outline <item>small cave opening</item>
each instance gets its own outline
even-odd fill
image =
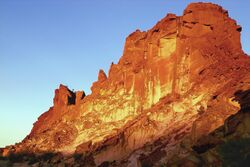
[[[74,92],[70,92],[70,96],[68,96],[68,105],[74,105],[76,102],[76,94]]]
[[[213,96],[212,97],[213,100],[217,99],[218,95],[215,95]]]
[[[234,100],[239,102],[239,103],[241,107],[241,111],[246,112],[250,112],[250,89],[246,90],[240,90],[234,93],[236,94],[234,94],[235,96]]]
[[[243,31],[242,30],[242,27],[240,25],[239,28],[238,26],[236,30],[239,32]]]

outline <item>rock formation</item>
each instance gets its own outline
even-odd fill
[[[30,134],[20,143],[2,150],[3,155],[22,153],[61,153],[66,156],[80,155],[69,162],[64,162],[72,165],[91,166],[157,166],[174,163],[173,157],[178,157],[182,163],[194,163],[184,159],[199,146],[201,139],[212,134],[216,129],[224,125],[226,119],[242,110],[249,111],[250,69],[250,59],[242,50],[240,39],[240,32],[242,28],[234,20],[229,17],[228,12],[221,7],[210,3],[191,3],[185,10],[182,17],[172,14],[168,14],[151,29],[147,31],[137,30],[127,37],[123,55],[117,64],[112,63],[107,76],[103,70],[99,71],[98,79],[91,87],[92,93],[86,96],[83,91],[74,92],[62,85],[55,91],[54,106],[39,117]],[[56,165],[60,162],[45,161]]]

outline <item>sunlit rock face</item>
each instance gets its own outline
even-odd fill
[[[85,96],[83,91],[74,92],[62,85],[55,91],[54,106],[39,117],[30,134],[20,143],[15,145],[14,152],[28,151],[33,152],[62,152],[66,154],[77,153],[86,153],[91,154],[95,164],[99,165],[107,161],[117,161],[112,165],[125,166],[139,166],[146,162],[152,165],[167,161],[176,154],[180,154],[180,144],[184,139],[190,144],[194,143],[201,137],[208,134],[223,124],[226,118],[240,110],[241,104],[233,98],[236,91],[250,89],[250,58],[241,50],[240,37],[241,27],[232,19],[228,16],[228,12],[217,5],[206,3],[193,3],[186,8],[182,16],[177,16],[173,14],[168,14],[151,29],[147,31],[137,30],[127,37],[124,49],[124,53],[117,64],[112,63],[107,76],[103,70],[99,71],[98,80],[91,86],[92,94]],[[151,158],[149,163],[147,157]]]

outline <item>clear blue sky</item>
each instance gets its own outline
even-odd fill
[[[89,94],[92,82],[96,80],[98,71],[101,68],[107,71],[112,61],[117,62],[119,58],[122,54],[124,42],[127,35],[137,29],[146,30],[150,28],[168,13],[174,13],[181,15],[187,4],[195,1],[185,0],[98,0],[0,0],[0,113],[0,147],[20,141],[28,134],[39,115],[48,110],[52,103],[55,90],[61,82],[75,90],[83,90]],[[220,4],[229,11],[230,16],[237,20],[239,24],[243,26],[242,37],[242,42],[244,51],[250,54],[250,22],[249,15],[250,3],[246,0],[223,0],[219,1],[210,1]]]

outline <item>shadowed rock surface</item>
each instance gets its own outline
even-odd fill
[[[207,3],[191,3],[184,11],[183,16],[177,16],[173,14],[169,14],[160,21],[151,29],[147,31],[137,30],[127,37],[124,49],[124,53],[117,64],[112,63],[107,76],[103,70],[99,71],[98,79],[91,87],[92,93],[86,96],[83,91],[74,92],[62,85],[55,91],[54,106],[39,117],[30,134],[20,143],[2,149],[1,153],[4,157],[2,163],[12,163],[6,159],[19,155],[20,159],[17,163],[40,166],[52,165],[57,166],[128,166],[132,167],[161,166],[243,166],[249,163],[250,133],[249,123],[250,117],[249,113],[250,105],[250,59],[242,50],[240,40],[241,27],[234,20],[229,17],[228,12],[218,5]]]

